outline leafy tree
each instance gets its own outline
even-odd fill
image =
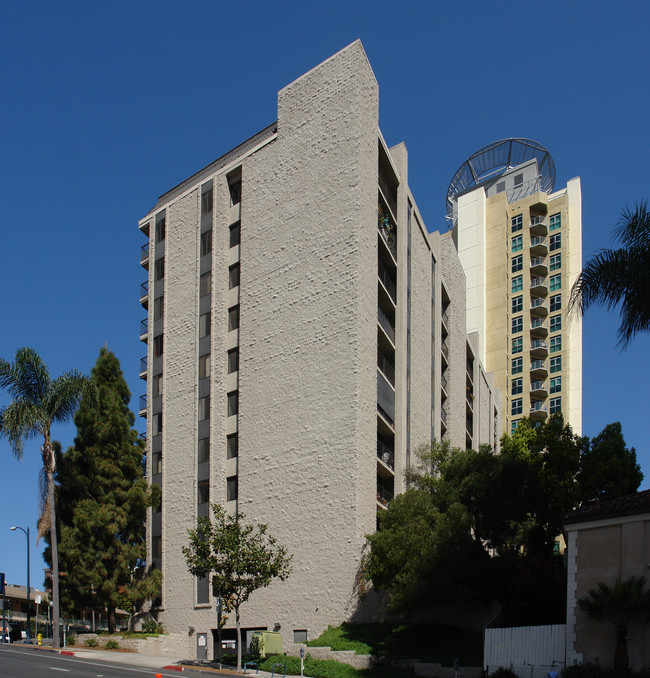
[[[288,555],[285,547],[278,545],[277,540],[267,532],[268,526],[262,523],[256,527],[243,522],[245,517],[243,513],[230,514],[220,505],[212,504],[213,519],[201,517],[195,530],[188,530],[189,545],[182,548],[190,574],[200,577],[212,576],[213,594],[221,597],[227,610],[235,613],[237,639],[237,670],[241,669],[241,647],[240,608],[255,590],[268,586],[276,578],[285,581],[290,574],[292,556]]]
[[[620,315],[621,321],[618,333],[620,346],[625,347],[636,334],[650,329],[650,297],[647,292],[650,287],[650,212],[647,207],[647,203],[643,202],[633,210],[628,208],[623,210],[618,226],[613,235],[623,245],[617,249],[604,249],[588,260],[571,291],[570,308],[577,309],[581,314],[594,304],[603,304],[609,311],[620,304]]]
[[[115,609],[125,598],[137,605],[154,596],[160,583],[160,571],[147,572],[144,563],[146,556],[145,523],[147,507],[159,501],[159,487],[149,488],[143,474],[144,443],[133,426],[135,418],[129,407],[130,394],[117,358],[109,349],[102,348],[91,375],[95,398],[81,405],[74,419],[77,429],[74,445],[58,458],[56,479],[59,483],[57,501],[60,529],[60,556],[62,568],[67,574],[66,591],[71,606],[78,607],[107,607],[109,630],[115,632]]]
[[[629,674],[629,660],[627,644],[628,635],[632,626],[636,624],[647,624],[650,620],[650,591],[645,588],[646,578],[638,576],[633,576],[624,580],[618,578],[613,587],[601,582],[585,596],[578,600],[578,606],[592,619],[610,623],[614,626],[616,642],[614,665],[616,675],[622,678]]]
[[[586,505],[609,500],[636,492],[643,479],[643,475],[637,462],[635,449],[626,447],[620,422],[615,422],[606,426],[600,434],[586,443],[581,456],[581,468],[579,477],[582,505]]]
[[[87,378],[76,371],[70,371],[52,380],[45,364],[33,349],[25,347],[18,350],[13,364],[0,358],[0,388],[7,390],[12,400],[9,405],[0,409],[0,435],[7,439],[17,459],[22,459],[24,440],[40,436],[43,441],[41,449],[43,464],[41,475],[41,510],[38,525],[38,537],[50,534],[52,574],[52,604],[54,647],[60,647],[59,594],[59,570],[56,526],[55,489],[54,477],[56,464],[51,437],[51,428],[54,423],[69,421],[87,389]]]

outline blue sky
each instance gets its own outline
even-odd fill
[[[444,229],[444,201],[450,178],[467,156],[492,141],[512,136],[530,137],[546,146],[555,160],[558,188],[580,175],[583,193],[583,252],[586,257],[608,244],[622,207],[647,199],[650,102],[648,79],[650,4],[643,2],[390,2],[380,1],[236,2],[38,2],[28,1],[4,4],[0,29],[0,150],[1,246],[0,356],[10,360],[24,344],[37,349],[54,375],[73,368],[89,373],[102,346],[108,343],[120,360],[133,395],[133,408],[145,384],[138,379],[139,360],[146,350],[138,339],[140,319],[146,315],[138,303],[139,285],[146,277],[139,265],[139,248],[145,242],[136,225],[162,193],[276,119],[277,91],[352,41],[361,38],[380,86],[380,125],[389,146],[404,140],[409,151],[409,181],[429,230]],[[595,310],[584,318],[583,434],[594,436],[610,421],[621,421],[627,444],[635,447],[646,478],[641,488],[650,488],[650,453],[646,444],[648,337],[643,334],[623,353],[616,348],[617,315]],[[37,530],[39,443],[28,442],[22,463],[16,462],[6,441],[0,441],[2,496],[0,516],[0,569],[11,583],[25,582],[25,537],[8,529],[15,524]],[[43,562],[32,538],[31,584],[41,586]],[[74,426],[52,431],[65,447],[73,442]]]

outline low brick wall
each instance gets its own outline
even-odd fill
[[[185,634],[167,634],[156,637],[138,638],[124,638],[120,635],[99,635],[90,633],[91,634],[79,634],[76,641],[80,645],[85,645],[86,640],[91,637],[96,639],[98,643],[97,648],[103,648],[110,639],[118,642],[120,648],[131,650],[138,653],[185,659],[193,657],[195,653],[195,639]]]
[[[366,669],[371,667],[373,663],[373,659],[371,655],[358,655],[353,651],[335,651],[328,647],[309,647],[303,644],[287,644],[284,649],[287,655],[299,657],[301,648],[305,647],[305,653],[316,659],[328,660],[329,659],[344,663],[359,669]]]

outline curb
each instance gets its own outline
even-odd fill
[[[174,665],[167,665],[162,667],[160,667],[164,670],[168,670],[183,671],[185,667]]]

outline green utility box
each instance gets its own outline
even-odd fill
[[[252,635],[252,644],[257,644],[259,651],[260,657],[265,658],[268,656],[282,653],[282,638],[280,632],[256,631]]]

